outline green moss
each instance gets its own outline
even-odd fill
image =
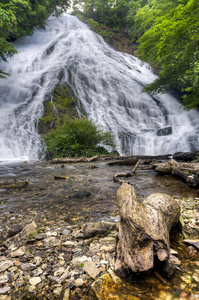
[[[51,95],[45,100],[43,104],[44,106],[44,113],[43,117],[39,120],[38,130],[39,134],[45,134],[54,129],[61,124],[63,124],[63,121],[66,115],[68,115],[72,117],[77,116],[76,108],[75,105],[77,100],[74,94],[70,88],[71,87],[67,86],[61,85],[63,86],[57,86]]]

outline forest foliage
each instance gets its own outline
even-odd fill
[[[74,0],[74,12],[77,14],[83,14],[85,17],[106,25],[118,30],[123,27],[129,28],[130,37],[132,42],[138,42],[138,48],[137,55],[143,60],[152,64],[159,76],[153,83],[145,87],[144,91],[152,93],[159,93],[169,91],[175,91],[182,100],[186,108],[197,108],[199,105],[199,4],[198,0],[102,0]]]
[[[36,0],[1,0],[0,5],[0,59],[6,61],[8,57],[10,57],[18,52],[10,42],[18,38],[22,37],[26,35],[32,35],[35,28],[45,28],[45,23],[48,17],[53,13],[57,15],[61,14],[69,5],[69,0],[44,0],[40,1]],[[4,77],[6,74],[0,70],[0,77]]]

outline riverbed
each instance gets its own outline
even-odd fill
[[[11,227],[18,224],[25,226],[34,220],[43,233],[47,230],[61,232],[65,229],[80,230],[89,222],[110,222],[118,224],[119,219],[116,194],[120,184],[113,182],[113,176],[118,173],[132,172],[132,166],[109,166],[107,160],[100,160],[93,163],[84,163],[54,164],[45,161],[39,162],[28,162],[4,163],[0,164],[0,223],[1,243],[8,238],[8,232]],[[118,283],[105,284],[101,283],[101,290],[100,299],[199,299],[199,261],[197,249],[182,242],[183,237],[191,239],[199,239],[199,222],[199,197],[196,190],[189,188],[185,183],[169,176],[160,176],[152,170],[143,170],[139,167],[135,174],[127,179],[135,189],[138,198],[141,202],[146,196],[156,192],[166,193],[176,198],[181,204],[183,217],[185,225],[183,234],[176,232],[172,235],[171,246],[178,252],[177,256],[182,263],[171,279],[156,276],[151,273],[142,283],[125,281]],[[86,294],[71,293],[70,299],[93,299],[87,290]],[[53,298],[47,295],[41,299],[60,299],[54,294]],[[23,295],[22,299],[40,299],[33,297]],[[1,254],[3,257],[5,249],[1,246]],[[67,236],[68,240],[74,240],[74,236]],[[109,298],[106,298],[107,288],[110,294]],[[18,299],[11,294],[9,299]],[[84,250],[84,244],[80,244]]]

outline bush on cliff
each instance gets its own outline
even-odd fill
[[[105,146],[109,146],[114,149],[115,147],[113,135],[109,132],[105,132],[97,127],[92,121],[85,117],[83,118],[78,118],[66,116],[63,124],[59,126],[55,129],[44,136],[44,140],[46,144],[47,148],[48,156],[50,153],[50,157],[70,157],[85,156],[89,157],[98,154],[103,154],[108,152],[104,148],[99,145],[102,144]]]

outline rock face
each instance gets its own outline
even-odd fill
[[[118,275],[124,276],[128,270],[135,272],[141,272],[146,271],[154,267],[154,258],[156,255],[159,261],[164,261],[168,259],[170,254],[169,233],[172,227],[178,224],[180,215],[180,207],[176,201],[168,195],[159,193],[150,195],[141,204],[137,198],[134,190],[131,184],[123,183],[119,189],[117,195],[121,220],[119,228],[115,269]]]

